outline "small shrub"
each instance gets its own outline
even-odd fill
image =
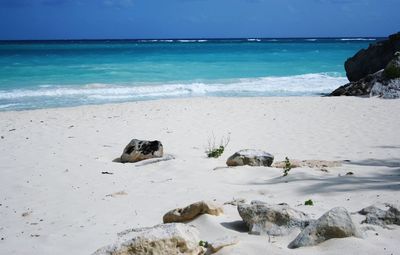
[[[199,246],[206,248],[208,248],[208,242],[206,241],[200,240],[199,242]]]
[[[387,78],[391,79],[395,79],[400,77],[400,67],[396,66],[395,63],[389,63],[389,65],[384,69],[384,73]]]
[[[306,200],[304,204],[305,205],[309,206],[313,206],[314,204],[312,200],[310,199],[308,200]]]
[[[283,167],[284,172],[283,176],[287,176],[289,172],[292,168],[292,166],[288,157],[285,157],[285,159],[284,164],[285,162],[284,169]]]
[[[225,149],[229,143],[230,139],[230,138],[229,134],[226,138],[224,137],[221,138],[219,145],[216,145],[216,139],[214,134],[213,133],[211,138],[209,138],[208,145],[208,146],[205,152],[208,158],[216,158],[220,157],[223,153]]]
[[[207,152],[207,157],[212,158],[210,157],[215,158],[216,158],[220,157],[223,153],[225,148],[224,146],[220,146],[217,148],[212,149],[208,151]]]

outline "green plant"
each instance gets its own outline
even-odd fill
[[[284,171],[283,176],[287,176],[289,172],[292,168],[292,166],[288,157],[285,157],[284,165],[283,169]]]
[[[208,248],[208,242],[206,241],[200,240],[199,242],[199,246],[206,248]]]
[[[212,158],[210,157],[215,158],[216,158],[220,157],[223,153],[225,148],[224,146],[219,146],[218,148],[214,148],[208,151],[207,152],[207,157]]]
[[[230,139],[230,138],[229,134],[226,138],[224,137],[221,138],[219,145],[216,145],[216,139],[214,134],[211,135],[213,136],[209,138],[208,142],[208,146],[205,152],[208,158],[216,158],[220,157],[223,153],[225,149],[229,143]]]
[[[312,200],[310,199],[308,200],[306,200],[304,204],[304,205],[313,206],[314,204]]]

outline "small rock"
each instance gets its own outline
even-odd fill
[[[161,142],[156,140],[157,141],[150,141],[133,139],[125,148],[121,156],[121,162],[124,163],[130,162],[132,163],[147,159],[163,157],[163,146]]]
[[[289,244],[288,248],[297,248],[307,246],[312,246],[333,238],[343,238],[347,237],[356,236],[358,232],[349,214],[345,208],[340,207],[336,207],[327,212],[314,222],[308,226]]]
[[[223,248],[225,247],[234,245],[238,243],[239,241],[237,237],[225,237],[223,238],[214,240],[214,241],[208,243],[207,250],[207,254],[212,254],[217,252]]]
[[[230,201],[225,202],[224,205],[228,205],[237,206],[240,204],[246,203],[246,199],[242,198],[237,198],[235,199],[234,199]]]
[[[22,217],[26,217],[30,215],[32,212],[30,211],[26,212],[25,212],[21,214]]]
[[[254,166],[271,166],[272,163],[274,159],[274,156],[266,152],[259,150],[245,149],[247,150],[241,150],[235,153],[231,156],[228,159],[226,163],[229,166],[241,166],[245,165]]]
[[[346,176],[353,175],[355,174],[352,172],[348,172],[347,171]]]
[[[250,234],[261,235],[269,235],[278,236],[287,234],[296,228],[302,229],[310,224],[311,220],[309,216],[303,212],[294,209],[285,203],[279,204],[274,204],[274,205],[259,201],[252,201],[250,205],[246,204],[238,204],[238,212],[243,220],[249,228]]]
[[[200,240],[198,230],[193,226],[180,223],[173,223],[169,224],[162,224],[149,228],[133,229],[125,231],[119,235],[119,237],[116,243],[102,248],[93,253],[93,255],[122,255],[133,254],[138,255],[159,254],[157,255],[170,254],[195,255],[205,254],[205,248],[201,247],[198,242]]]
[[[129,194],[124,191],[118,191],[120,192],[115,192],[111,194],[106,195],[106,197],[115,197],[124,195],[128,195]]]
[[[364,208],[360,211],[358,213],[366,216],[366,219],[361,223],[364,223],[382,226],[383,227],[387,225],[400,225],[400,210],[398,206],[390,204],[385,204],[385,206],[389,209],[385,211],[375,206],[371,206]]]
[[[223,208],[210,202],[203,201],[199,201],[183,208],[180,208],[174,209],[166,213],[163,217],[163,222],[165,223],[180,222],[184,222],[192,220],[198,216],[202,214],[208,214],[217,216],[223,213]]]

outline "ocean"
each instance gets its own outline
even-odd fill
[[[167,98],[212,96],[231,97],[276,96],[319,96],[329,92],[347,82],[343,64],[346,59],[380,38],[331,38],[265,39],[252,38],[248,39],[144,40],[113,40],[39,41],[0,41],[0,111],[33,109],[124,102]]]

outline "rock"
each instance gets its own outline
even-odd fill
[[[384,70],[384,76],[389,79],[393,79],[400,78],[400,52],[397,52],[396,51],[395,56],[387,65]]]
[[[318,160],[303,160],[289,159],[292,168],[302,167],[317,168],[334,167],[338,167],[342,165],[340,161],[336,161]],[[277,161],[279,162],[275,162],[272,166],[278,168],[284,168],[286,162],[284,161]]]
[[[163,222],[165,223],[178,222],[186,222],[192,220],[198,216],[202,214],[208,214],[217,216],[223,213],[223,208],[210,202],[200,201],[199,201],[183,208],[180,208],[174,209],[166,213],[163,217]]]
[[[231,200],[224,203],[224,205],[227,205],[238,206],[239,204],[246,203],[246,199],[242,198],[235,198]]]
[[[368,75],[364,78],[356,82],[351,82],[340,87],[332,92],[329,96],[375,96],[388,99],[399,98],[400,96],[400,78],[388,79],[384,74],[384,70],[381,70],[373,74]]]
[[[386,204],[385,206],[389,209],[385,211],[375,206],[370,206],[365,208],[358,212],[359,214],[367,216],[366,217],[366,219],[361,223],[364,223],[382,226],[383,227],[387,225],[395,224],[396,225],[400,225],[400,209],[398,206],[390,204]]]
[[[387,40],[380,41],[370,45],[367,50],[363,49],[361,50],[352,57],[348,59],[345,63],[345,67],[347,78],[352,82],[357,81],[386,67],[389,62],[394,56],[395,52],[400,51],[400,32],[389,36]]]
[[[346,61],[345,65],[346,73],[350,83],[344,85],[333,91],[329,96],[376,96],[384,98],[400,98],[400,33],[400,32],[392,35],[386,40],[370,45],[367,50],[361,50],[354,56]]]
[[[217,239],[208,243],[207,250],[207,254],[212,254],[217,252],[223,248],[225,247],[234,245],[238,243],[239,241],[237,237],[223,237],[225,238]]]
[[[369,96],[373,87],[376,83],[384,83],[385,81],[384,77],[383,76],[383,70],[381,70],[373,74],[370,74],[363,78],[357,81],[348,83],[338,88],[329,94],[329,96]]]
[[[277,204],[273,205],[258,201],[252,201],[250,205],[246,204],[238,204],[238,212],[243,220],[249,228],[250,234],[261,235],[269,235],[278,236],[288,234],[292,229],[297,228],[301,229],[309,225],[311,221],[312,221],[308,215],[300,211],[298,211],[290,207],[286,204]]]
[[[370,96],[376,96],[389,99],[398,98],[400,97],[400,52],[396,52],[395,56],[388,64],[384,70],[382,75],[383,79],[375,81],[372,86]]]
[[[163,147],[161,142],[156,140],[157,141],[150,141],[133,139],[125,148],[121,156],[121,162],[124,163],[130,162],[132,163],[143,160],[148,159],[155,158],[159,158],[163,156]]]
[[[301,231],[299,235],[289,244],[288,248],[297,248],[305,246],[312,246],[333,238],[342,238],[354,236],[358,236],[358,232],[349,214],[345,208],[340,207],[336,207],[327,212],[314,222]]]
[[[170,254],[179,255],[183,254],[188,255],[196,255],[205,254],[205,249],[198,245],[199,240],[198,232],[195,227],[179,223],[173,223],[171,224],[162,224],[149,228],[133,229],[125,231],[119,235],[119,237],[116,243],[102,248],[93,253],[93,255],[153,255],[165,255]]]
[[[245,165],[256,166],[271,166],[272,162],[273,162],[274,156],[270,154],[260,150],[255,150],[247,149],[245,150],[241,150],[229,157],[226,163],[229,166],[241,166]]]
[[[400,78],[396,79],[392,79],[387,81],[375,83],[371,90],[370,96],[375,96],[386,99],[393,99],[400,98]]]

